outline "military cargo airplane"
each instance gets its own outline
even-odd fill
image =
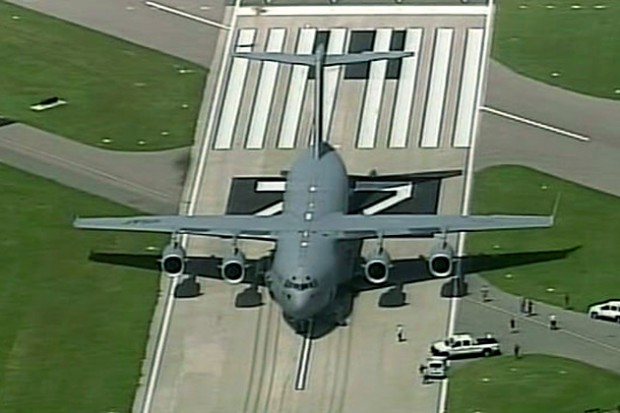
[[[237,245],[236,239],[266,240],[276,243],[271,266],[264,274],[264,283],[273,299],[279,304],[286,319],[300,331],[305,330],[312,319],[327,309],[336,298],[339,287],[352,280],[357,272],[354,267],[357,262],[356,249],[364,239],[379,239],[378,248],[363,263],[363,276],[370,284],[383,285],[390,276],[391,259],[388,253],[383,247],[383,239],[389,237],[428,237],[439,236],[440,240],[432,249],[428,258],[429,272],[436,277],[449,277],[453,272],[454,250],[446,240],[447,233],[548,227],[554,224],[554,214],[547,216],[493,215],[479,216],[452,216],[405,214],[367,216],[347,213],[351,189],[346,168],[341,157],[323,138],[323,84],[324,68],[329,66],[365,63],[380,60],[412,57],[413,52],[368,52],[353,54],[327,55],[322,43],[313,54],[303,55],[280,53],[235,53],[234,57],[315,67],[314,100],[314,130],[309,146],[293,164],[286,177],[282,214],[273,216],[237,215],[148,216],[104,218],[76,218],[74,227],[87,229],[153,232],[218,237],[232,239],[232,250],[229,256],[223,258],[219,269],[221,278],[232,284],[242,283],[246,275],[246,258]],[[187,255],[176,236],[163,251],[160,263],[162,271],[169,276],[178,277],[185,273]]]

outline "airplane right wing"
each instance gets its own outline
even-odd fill
[[[535,228],[543,228],[553,226],[554,216],[501,215],[463,216],[421,215],[376,215],[370,216],[333,214],[321,218],[312,229],[319,232],[336,233],[339,238],[372,238],[381,235],[387,237],[399,237],[430,236],[440,233],[484,231]]]

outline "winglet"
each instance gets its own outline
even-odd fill
[[[558,193],[555,200],[551,216],[551,224],[553,225],[555,221],[555,217],[556,217],[559,206],[560,201],[561,197],[561,193]]]

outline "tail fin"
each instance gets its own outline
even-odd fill
[[[403,58],[413,56],[414,52],[404,52],[400,51],[386,52],[366,52],[353,54],[327,55],[324,44],[320,43],[313,54],[305,55],[282,53],[258,52],[241,53],[235,52],[231,55],[235,57],[261,61],[269,61],[287,64],[311,66],[315,67],[316,78],[315,85],[314,101],[315,109],[315,132],[311,141],[311,145],[313,148],[313,157],[318,160],[321,155],[321,145],[324,141],[323,136],[323,68],[327,66],[343,65],[365,63],[380,60]]]

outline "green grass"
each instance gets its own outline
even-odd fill
[[[577,413],[592,408],[610,409],[620,405],[620,375],[569,359],[542,355],[527,355],[518,361],[511,356],[496,357],[473,362],[454,370],[451,375],[448,398],[448,413],[526,413],[530,412]]]
[[[615,94],[615,90],[620,90],[620,52],[620,2],[609,0],[499,0],[495,23],[492,56],[505,65],[522,74],[556,86],[586,94],[605,98],[620,99],[620,92]],[[571,5],[581,5],[582,9],[572,9]],[[598,5],[606,6],[604,9],[594,9]],[[558,78],[550,75],[555,72],[559,72]],[[546,5],[553,5],[554,9],[548,9]]]
[[[41,412],[129,412],[138,380],[150,323],[159,290],[159,275],[153,272],[124,269],[88,262],[90,249],[103,249],[142,253],[148,245],[160,246],[165,241],[160,236],[79,231],[71,227],[72,215],[131,214],[135,212],[102,199],[63,187],[58,184],[0,165],[0,214],[3,218],[0,246],[0,367],[0,413]]]
[[[620,295],[617,248],[620,243],[620,199],[594,190],[523,167],[513,166],[499,166],[483,170],[475,175],[473,194],[473,212],[482,214],[499,213],[530,214],[549,214],[557,192],[562,194],[555,227],[548,229],[490,232],[467,235],[467,249],[469,253],[501,253],[554,250],[582,246],[564,259],[487,272],[482,275],[493,284],[510,293],[557,305],[563,305],[563,293],[569,293],[574,310],[585,311],[589,304]],[[555,292],[548,292],[547,288],[553,288]],[[499,245],[500,249],[494,249],[495,244]],[[508,273],[512,274],[511,278],[505,277]],[[546,191],[540,188],[546,184]]]
[[[57,19],[0,1],[0,93],[0,115],[85,143],[117,150],[158,150],[190,145],[193,140],[193,133],[207,71],[194,64]],[[51,96],[58,96],[68,101],[67,105],[40,112],[32,112],[29,106]],[[193,73],[179,74],[178,68],[191,69]],[[104,138],[113,140],[108,144],[101,143]]]

